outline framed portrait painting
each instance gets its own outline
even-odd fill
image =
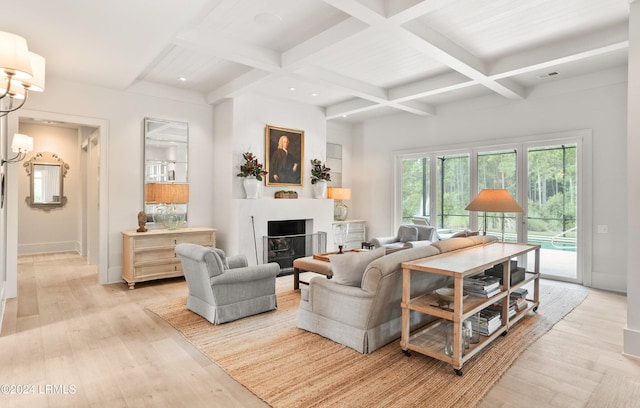
[[[267,125],[265,130],[266,136],[266,156],[267,186],[303,186],[304,140],[304,130],[299,130]]]

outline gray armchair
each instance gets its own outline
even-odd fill
[[[265,312],[276,308],[275,282],[280,269],[277,263],[253,266],[248,266],[247,259],[243,254],[227,258],[223,251],[217,248],[211,248],[189,243],[185,243],[176,245],[176,253],[180,259],[188,288],[187,308],[203,317],[214,324],[218,324]]]
[[[385,247],[388,253],[402,249],[429,245],[438,240],[436,228],[425,225],[407,224],[400,226],[396,235],[394,236],[372,238],[371,243],[376,247]]]

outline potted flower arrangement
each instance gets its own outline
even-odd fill
[[[247,198],[258,198],[260,186],[260,182],[267,173],[264,169],[263,165],[258,160],[251,152],[242,153],[245,161],[240,167],[240,173],[237,174],[238,177],[244,177],[243,185],[247,196]]]
[[[326,198],[327,184],[328,181],[331,181],[330,168],[326,167],[320,160],[316,159],[311,159],[311,182],[313,186],[314,194],[315,198]]]

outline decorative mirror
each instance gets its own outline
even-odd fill
[[[64,179],[70,167],[57,154],[49,152],[40,152],[33,156],[30,160],[25,162],[23,165],[30,178],[30,196],[26,197],[26,202],[32,207],[48,208],[64,206],[68,199],[63,195]]]
[[[163,210],[169,205],[174,213],[180,214],[179,224],[186,220],[188,196],[188,179],[187,175],[188,159],[188,124],[184,122],[169,121],[149,118],[144,118],[144,210],[147,215],[147,222],[152,223],[158,221]]]

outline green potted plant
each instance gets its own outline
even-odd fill
[[[311,159],[311,181],[314,193],[315,198],[326,198],[327,184],[328,181],[331,181],[330,168],[326,167],[324,163],[318,159]]]
[[[245,161],[240,167],[240,173],[237,174],[238,177],[244,177],[243,184],[248,199],[249,198],[258,198],[260,189],[260,183],[268,172],[264,170],[263,164],[258,161],[257,157],[250,152],[242,153]]]

